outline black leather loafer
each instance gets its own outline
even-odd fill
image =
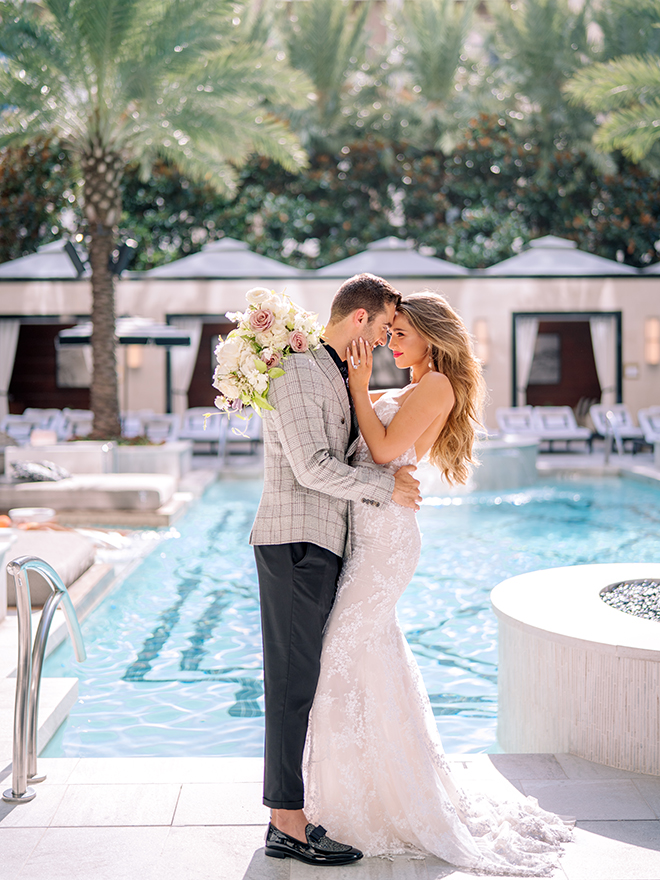
[[[362,852],[348,845],[339,843],[327,837],[325,830],[321,825],[314,827],[311,823],[306,826],[306,832],[307,844],[282,832],[270,823],[266,834],[265,855],[282,859],[287,857],[294,858],[306,863],[316,865],[343,865],[360,860],[363,856]]]

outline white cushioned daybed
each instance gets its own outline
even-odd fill
[[[5,563],[22,556],[36,556],[53,566],[67,588],[72,584],[94,564],[96,552],[94,542],[88,537],[73,532],[37,530],[33,531],[19,531],[16,539],[10,547],[5,557]],[[28,576],[32,606],[43,605],[51,591],[47,581],[39,572],[29,571]],[[7,604],[11,606],[16,604],[14,578],[6,572],[7,590]]]
[[[168,474],[132,474],[95,473],[91,474],[76,474],[58,481],[26,482],[0,482],[0,510],[21,507],[51,507],[55,509],[122,510],[156,511],[171,499],[176,489],[176,479]]]

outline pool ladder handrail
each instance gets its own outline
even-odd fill
[[[61,602],[76,658],[80,662],[87,659],[80,627],[73,603],[66,587],[57,573],[47,562],[35,556],[21,556],[9,562],[6,567],[8,574],[14,578],[18,626],[18,657],[14,720],[12,766],[12,788],[5,791],[2,797],[3,801],[14,804],[30,802],[37,794],[27,786],[27,782],[38,783],[47,777],[37,775],[37,742],[38,708],[42,670],[46,645],[54,613]],[[32,639],[31,601],[28,576],[28,571],[36,571],[45,578],[52,591],[44,604],[33,646]]]
[[[623,456],[624,450],[623,441],[617,420],[613,412],[609,409],[605,414],[606,429],[605,442],[605,456],[604,463],[608,465],[614,444],[616,443],[617,453]]]

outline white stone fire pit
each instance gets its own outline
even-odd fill
[[[627,580],[660,578],[660,563],[622,563],[555,568],[520,575],[502,582],[492,592],[491,601],[499,622],[498,740],[506,752],[571,753],[591,761],[630,771],[660,775],[660,622],[639,618],[612,608],[599,597],[604,587]]]

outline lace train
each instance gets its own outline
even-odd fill
[[[458,866],[484,873],[539,877],[552,871],[563,841],[571,840],[571,830],[557,817],[542,810],[531,797],[499,803],[483,794],[462,791],[445,757],[421,674],[396,618],[396,603],[417,567],[421,542],[414,512],[392,503],[378,508],[355,503],[352,518],[354,552],[344,565],[334,606],[325,633],[320,676],[309,725],[304,762],[307,816],[311,822],[322,822],[331,837],[352,843],[370,856],[428,852]],[[386,425],[397,410],[396,402],[384,396],[377,404],[378,415]],[[409,450],[388,468],[414,462],[414,450]],[[368,451],[361,441],[357,458],[369,464]]]

